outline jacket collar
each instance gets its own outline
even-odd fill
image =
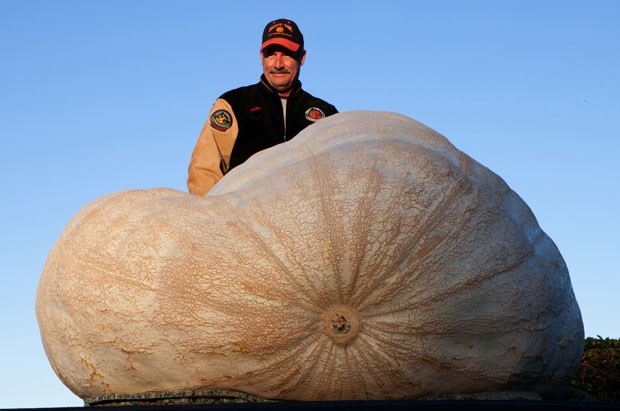
[[[261,83],[263,89],[268,92],[277,96],[279,96],[278,91],[273,88],[268,82],[265,77],[263,73],[260,78],[260,85]],[[289,99],[292,96],[296,95],[301,89],[302,83],[297,79],[293,85],[293,86],[289,95]]]

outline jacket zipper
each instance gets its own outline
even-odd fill
[[[287,140],[286,132],[287,130],[287,117],[288,105],[288,101],[289,100],[280,98],[281,102],[282,111],[283,117],[283,122],[284,130],[283,141],[286,142]]]

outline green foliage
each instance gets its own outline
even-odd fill
[[[598,400],[603,401],[620,401],[620,340],[616,339],[603,338],[597,335],[598,338],[589,337],[585,339],[584,352],[580,367],[571,384],[574,387],[588,392]]]

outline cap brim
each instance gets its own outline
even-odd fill
[[[298,51],[300,47],[300,45],[290,40],[283,38],[278,37],[280,38],[276,38],[270,39],[264,42],[261,47],[261,51],[265,48],[271,45],[277,44],[282,46],[294,52]]]

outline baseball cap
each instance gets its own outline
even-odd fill
[[[296,23],[288,19],[278,19],[267,24],[263,32],[261,50],[270,45],[277,44],[282,46],[294,52],[299,50],[303,50],[304,44],[303,36]]]

